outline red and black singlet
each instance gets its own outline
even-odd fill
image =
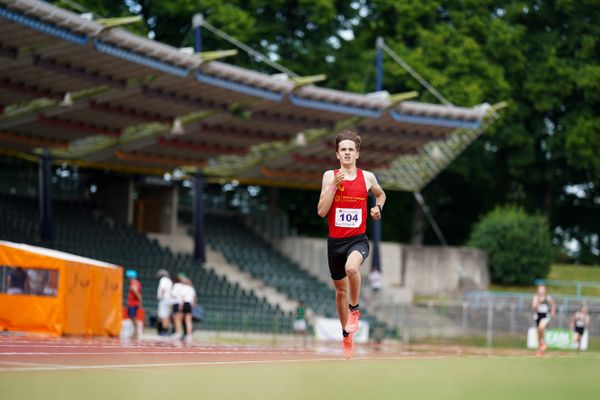
[[[363,172],[361,169],[357,169],[356,178],[353,180],[345,180],[338,186],[334,195],[334,199],[328,214],[329,237],[334,238],[346,238],[366,233],[367,205],[367,190]],[[338,172],[340,170],[334,170],[334,177]]]

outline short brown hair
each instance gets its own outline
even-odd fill
[[[350,140],[354,142],[356,146],[356,150],[357,152],[360,150],[360,146],[362,142],[362,140],[360,136],[354,131],[347,129],[346,129],[336,135],[335,140],[336,152],[338,151],[339,147],[339,143],[344,140]]]

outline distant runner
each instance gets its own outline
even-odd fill
[[[542,354],[546,350],[547,346],[545,342],[545,330],[550,320],[555,314],[555,302],[550,296],[546,294],[546,288],[543,284],[537,287],[537,292],[532,301],[532,310],[534,314],[534,319],[536,323],[538,338],[538,354]]]

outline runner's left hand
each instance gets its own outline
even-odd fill
[[[381,218],[381,213],[379,207],[375,206],[370,209],[370,213],[372,218],[376,220],[380,220]]]

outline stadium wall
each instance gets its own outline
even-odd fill
[[[394,296],[398,302],[411,302],[413,294],[426,296],[443,294],[450,295],[458,293],[464,289],[486,289],[490,282],[487,253],[478,249],[459,247],[413,246],[388,242],[382,242],[380,247],[382,272],[382,289],[389,294],[396,292]],[[317,277],[324,282],[330,282],[329,272],[327,267],[326,240],[320,239],[296,237],[274,240],[274,245],[304,269]],[[371,267],[372,257],[369,256],[361,272],[366,280]]]

